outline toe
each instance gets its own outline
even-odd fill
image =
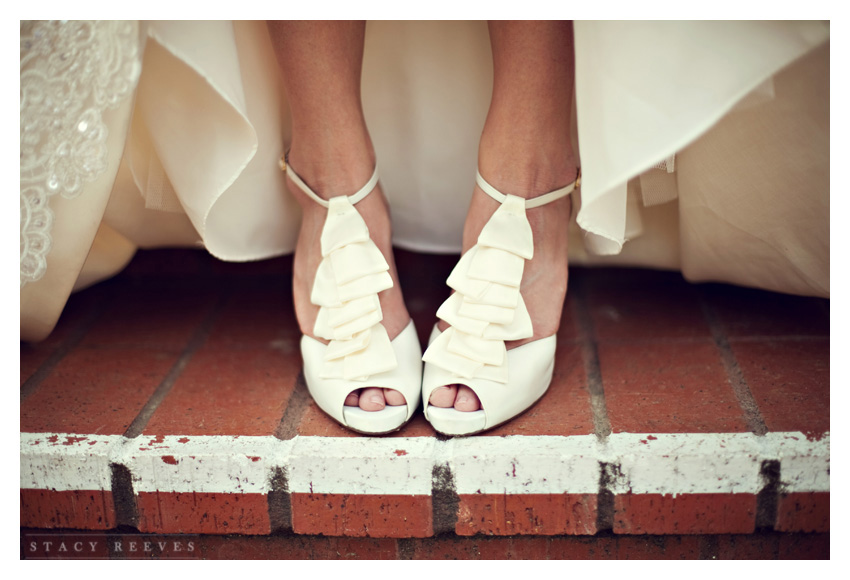
[[[460,386],[454,405],[454,408],[459,411],[468,412],[476,411],[480,409],[480,402],[476,394],[468,386]]]
[[[387,405],[398,406],[405,405],[406,401],[403,395],[398,391],[391,389],[384,389],[384,397]]]
[[[366,411],[381,411],[386,405],[384,397],[383,390],[379,388],[370,387],[362,390],[359,399],[359,407]]]
[[[457,392],[457,385],[449,385],[447,386],[436,388],[432,393],[429,400],[430,404],[436,406],[436,407],[449,408],[454,405]]]
[[[345,406],[354,406],[354,407],[358,406],[359,400],[359,391],[354,391],[348,395],[345,400],[344,403]]]

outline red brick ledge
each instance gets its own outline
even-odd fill
[[[188,559],[393,560],[438,559],[467,560],[550,559],[638,560],[687,559],[719,560],[734,559],[762,560],[785,559],[806,560],[830,558],[830,535],[768,532],[740,535],[677,535],[653,536],[617,535],[606,532],[593,536],[479,536],[468,538],[446,535],[433,538],[413,539],[337,537],[288,534],[268,536],[221,535],[176,535],[131,533],[114,530],[106,532],[30,529],[21,529],[21,559]]]
[[[824,532],[829,530],[829,433],[815,439],[793,431],[757,436],[751,433],[697,434],[612,434],[608,438],[532,436],[461,438],[443,441],[432,438],[365,438],[297,437],[288,441],[268,437],[183,436],[136,437],[38,433],[21,433],[21,526],[44,528],[110,529],[125,524],[150,533],[255,534],[282,532],[336,536],[423,538],[447,531],[459,535],[591,535],[608,529],[617,534],[683,534],[750,533],[758,528],[788,531]]]

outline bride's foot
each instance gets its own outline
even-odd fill
[[[571,141],[570,114],[573,89],[573,38],[571,22],[494,21],[489,26],[494,63],[494,85],[491,103],[479,146],[479,169],[482,177],[500,192],[527,198],[547,193],[574,182],[577,171]],[[533,337],[521,341],[505,343],[508,349],[555,334],[558,330],[567,284],[567,232],[572,200],[568,197],[526,212],[533,233],[534,249],[533,260],[526,261],[521,284],[521,292],[533,324]],[[464,227],[463,252],[475,245],[478,235],[499,204],[476,186]],[[436,389],[429,399],[432,405],[462,411],[475,411],[481,408],[478,397],[468,386],[453,385]],[[444,331],[448,324],[441,321],[439,329]]]
[[[364,226],[375,246],[365,240],[349,241],[345,259],[337,260],[347,282],[340,282],[329,253],[330,267],[324,266],[321,293],[322,309],[311,303],[312,289],[322,259],[320,239],[329,210],[293,185],[290,175],[289,188],[303,209],[303,220],[295,252],[293,288],[296,314],[304,336],[301,343],[305,380],[313,399],[328,415],[353,430],[371,434],[391,432],[407,421],[418,403],[417,379],[421,384],[419,344],[402,299],[391,251],[389,211],[379,186],[354,205],[337,200],[337,221],[347,218],[339,234],[361,237]],[[281,70],[291,115],[291,167],[321,199],[354,194],[370,182],[375,168],[375,155],[361,106],[361,74],[366,22],[358,21],[269,21],[270,36]],[[389,270],[352,278],[357,272],[384,265],[373,248],[378,247]],[[369,263],[367,267],[345,268],[352,265],[349,255]],[[375,324],[375,293],[382,312],[382,322]],[[342,285],[346,286],[347,301],[338,296]],[[314,331],[334,340],[329,343],[318,339]],[[387,369],[392,363],[391,355],[395,355],[395,369]],[[368,329],[359,328],[367,322],[373,323]],[[362,384],[381,388],[358,388]],[[317,317],[322,324],[315,329]]]
[[[520,290],[532,322],[534,333],[532,337],[523,340],[506,342],[506,348],[510,350],[530,342],[557,334],[567,288],[568,270],[568,229],[571,210],[571,197],[568,196],[543,206],[527,210],[526,214],[531,227],[534,243],[534,257],[525,263]],[[482,152],[480,163],[482,176],[500,191],[526,198],[533,198],[573,182],[577,172],[575,163],[571,156],[546,168],[546,159],[536,167],[531,166],[525,171],[520,170],[515,156],[511,163],[503,164],[490,160]],[[463,253],[473,246],[484,226],[500,204],[486,194],[476,185],[465,223],[463,241]],[[450,385],[435,389],[429,400],[431,405],[467,412],[477,411],[482,407],[475,391],[464,385]],[[440,319],[438,327],[442,333],[450,326]]]
[[[317,270],[322,259],[320,240],[328,210],[309,198],[287,176],[288,189],[297,198],[302,210],[302,223],[295,252],[293,268],[293,293],[296,316],[302,333],[316,339],[313,330],[320,307],[311,303],[310,298]],[[355,205],[367,226],[371,238],[386,259],[394,286],[378,294],[383,316],[382,322],[390,339],[394,339],[409,324],[410,318],[404,303],[392,254],[390,217],[388,206],[379,183],[374,190]],[[293,151],[288,160],[300,177],[325,200],[332,196],[353,194],[367,182],[374,167],[374,159],[367,159],[348,171],[344,170],[344,163],[330,163],[326,168],[298,156],[298,151]],[[380,411],[387,405],[396,406],[406,404],[404,396],[395,389],[372,388],[356,389],[346,397],[344,405],[371,411]]]

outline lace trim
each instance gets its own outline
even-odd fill
[[[48,200],[57,194],[69,199],[77,197],[86,185],[96,180],[107,168],[108,153],[106,145],[108,130],[102,118],[104,112],[117,106],[133,91],[141,70],[138,27],[136,22],[104,21],[21,21],[20,33],[20,285],[40,280],[46,272],[46,257],[52,245],[50,233],[54,221]]]

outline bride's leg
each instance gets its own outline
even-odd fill
[[[489,27],[494,65],[494,84],[490,107],[479,145],[479,168],[483,177],[499,191],[525,197],[534,197],[571,183],[576,177],[576,162],[570,140],[571,103],[574,77],[572,22],[502,22],[491,22]],[[571,201],[568,197],[527,212],[534,238],[534,258],[525,264],[521,291],[533,323],[534,337],[506,345],[510,348],[557,333],[567,286],[567,240]],[[465,223],[463,241],[463,252],[475,244],[480,231],[499,205],[476,186]],[[433,405],[467,411],[480,409],[478,398],[469,388],[452,386],[436,389],[429,400]],[[448,326],[441,321],[441,330]]]
[[[355,193],[370,179],[375,166],[375,154],[362,111],[360,88],[365,22],[309,22],[275,21],[268,24],[288,96],[292,118],[292,138],[289,161],[293,168],[315,192],[324,198]],[[290,183],[289,188],[304,212],[294,259],[293,292],[296,313],[302,333],[312,336],[318,308],[310,302],[310,292],[321,257],[319,239],[327,212]],[[391,339],[398,335],[410,320],[402,298],[392,254],[389,210],[380,186],[356,205],[368,226],[372,238],[387,260],[394,283],[394,287],[379,294],[383,315],[383,323]],[[369,388],[348,396],[345,404],[373,411],[384,409],[385,402],[392,405],[404,405],[404,399],[398,391]]]

